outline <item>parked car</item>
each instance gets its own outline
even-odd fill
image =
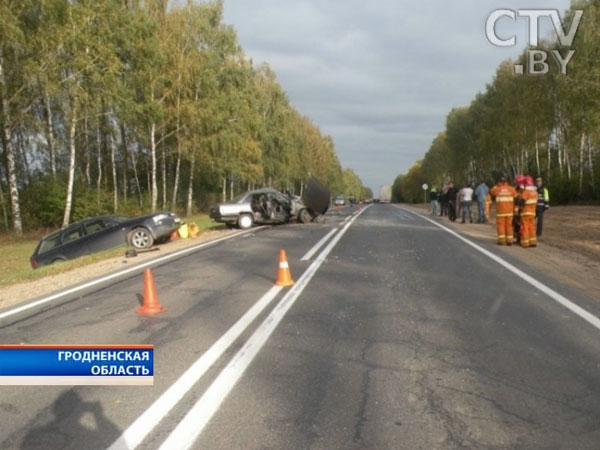
[[[161,212],[133,218],[117,216],[101,216],[85,219],[74,223],[41,239],[30,259],[31,265],[34,269],[41,266],[72,259],[82,256],[124,245],[129,245],[139,250],[151,247],[154,243],[168,238],[181,224],[181,219],[175,214],[171,212]]]
[[[333,202],[335,206],[344,206],[346,205],[346,201],[343,195],[339,195],[335,197]]]
[[[250,228],[256,224],[278,224],[285,223],[295,220],[302,223],[308,223],[326,212],[329,206],[330,191],[314,178],[310,178],[302,197],[282,193],[272,188],[264,188],[247,192],[239,196],[230,202],[217,205],[210,209],[210,217],[215,221],[245,229]]]

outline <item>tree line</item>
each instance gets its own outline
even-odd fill
[[[426,183],[441,186],[450,179],[460,183],[485,180],[493,184],[502,175],[513,179],[516,174],[529,174],[542,177],[552,193],[552,201],[558,203],[579,201],[594,202],[600,200],[600,63],[600,3],[596,0],[574,1],[564,17],[566,31],[573,20],[577,10],[583,10],[581,21],[572,46],[562,48],[557,40],[541,41],[538,49],[548,51],[548,73],[519,75],[515,69],[516,64],[528,68],[528,49],[515,61],[508,60],[500,64],[492,81],[483,92],[478,93],[469,106],[453,109],[447,116],[445,130],[439,133],[422,159],[416,162],[406,174],[399,175],[394,182],[393,195],[397,201],[418,202],[423,200],[422,184]],[[560,72],[560,64],[551,55],[551,50],[557,49],[565,59],[570,49],[575,51],[568,65],[566,74]],[[544,65],[538,63],[534,69],[540,72]]]
[[[335,192],[364,196],[365,188],[353,170],[341,168],[332,137],[323,134],[312,121],[295,110],[267,63],[256,68],[240,46],[234,28],[223,23],[223,0],[198,4],[189,0],[185,6],[167,8],[167,0],[21,0],[0,2],[0,115],[2,163],[0,167],[0,224],[20,234],[25,229],[66,225],[72,220],[108,212],[121,214],[163,209],[184,210],[188,215],[217,201],[224,201],[240,191],[267,185],[301,194],[309,173],[315,176]]]

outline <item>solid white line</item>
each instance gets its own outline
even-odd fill
[[[216,342],[172,385],[141,415],[135,420],[109,448],[109,450],[134,450],[154,428],[169,412],[205,373],[223,354],[227,349],[245,330],[251,323],[272,301],[283,288],[278,286],[274,286]]]
[[[305,254],[303,258],[301,258],[301,261],[306,261],[310,260],[313,256],[330,237],[338,231],[338,228],[334,228],[325,236],[312,248]]]
[[[88,288],[131,272],[139,271],[141,269],[179,256],[222,241],[253,232],[262,227],[258,227],[251,230],[240,232],[191,247],[167,255],[106,276],[97,279],[72,288],[70,288],[43,298],[31,303],[0,313],[0,320],[57,299],[63,296],[71,294]]]
[[[587,311],[552,289],[496,255],[469,240],[452,230],[416,212],[398,207],[398,208],[416,215],[426,220],[458,238],[485,255],[533,286],[592,325],[600,330],[600,319]]]
[[[159,450],[184,449],[189,449],[245,371],[262,347],[313,277],[328,255],[354,221],[360,215],[356,215],[333,239],[279,303],[216,379],[163,443]]]

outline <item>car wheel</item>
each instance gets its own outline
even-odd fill
[[[129,244],[136,249],[146,249],[152,246],[154,242],[154,240],[150,232],[145,228],[135,228],[129,233],[128,240]]]
[[[254,223],[253,217],[252,216],[248,214],[244,214],[239,217],[238,222],[238,226],[242,229],[248,229],[252,227]]]
[[[299,214],[298,217],[298,221],[303,224],[311,222],[313,218],[309,211],[306,209],[302,209]]]

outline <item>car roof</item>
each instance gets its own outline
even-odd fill
[[[255,190],[250,191],[246,194],[253,194],[272,193],[279,193],[279,191],[269,187],[265,188],[263,188]]]
[[[69,228],[80,225],[84,222],[91,220],[106,219],[114,219],[118,216],[114,215],[103,215],[101,216],[95,216],[89,217],[73,222],[66,226],[60,228],[60,229],[43,236],[40,240],[45,240],[53,237]]]

